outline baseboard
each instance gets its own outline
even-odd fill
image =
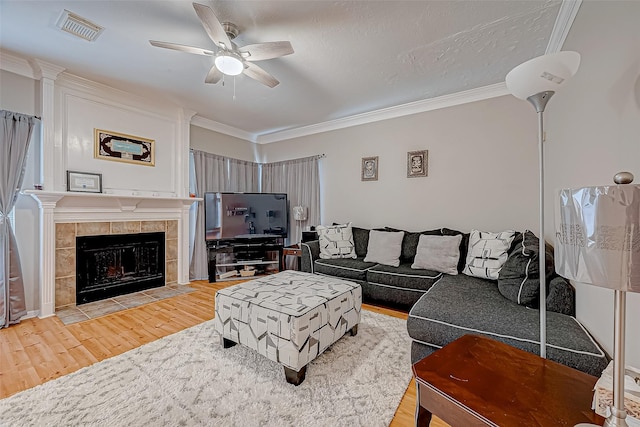
[[[39,315],[39,310],[30,310],[32,311],[28,311],[26,315],[21,318],[21,320],[24,320],[36,317]]]

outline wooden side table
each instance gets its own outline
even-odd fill
[[[553,427],[564,426],[573,426],[578,423],[594,423],[601,426],[605,420],[591,409],[594,385],[598,378],[491,339],[475,335],[465,335],[413,365],[417,388],[416,426],[428,426],[433,414],[452,426],[498,426],[502,427],[545,426]]]
[[[296,270],[300,270],[300,261],[302,253],[302,249],[301,249],[299,244],[296,244],[283,248],[283,270],[286,269],[286,256],[296,256]]]

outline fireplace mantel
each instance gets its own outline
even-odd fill
[[[164,197],[159,196],[106,194],[107,193],[55,192],[36,190],[24,190],[23,194],[28,195],[35,199],[41,207],[45,204],[50,207],[64,211],[71,212],[75,210],[79,210],[84,213],[88,213],[92,211],[111,211],[118,210],[122,212],[132,212],[138,210],[144,210],[180,208],[184,206],[190,206],[192,203],[204,200],[202,198]]]
[[[97,193],[65,192],[57,192],[38,190],[26,190],[22,193],[36,199],[40,209],[40,258],[39,263],[40,295],[40,304],[39,317],[47,317],[55,314],[55,257],[56,223],[74,222],[78,223],[108,221],[114,222],[123,221],[178,220],[178,284],[185,284],[189,283],[189,211],[193,203],[204,200],[200,198],[169,197],[141,195],[134,194],[128,195]]]

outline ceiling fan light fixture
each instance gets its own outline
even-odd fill
[[[222,73],[226,75],[235,76],[241,74],[244,68],[242,60],[235,53],[221,51],[216,57],[214,61],[216,66]]]

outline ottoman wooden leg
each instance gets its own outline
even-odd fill
[[[237,343],[231,340],[224,338],[222,338],[222,344],[224,349],[229,348],[235,346]]]
[[[358,331],[358,325],[356,325],[358,324],[354,325],[350,331],[351,332],[351,336],[356,336]]]
[[[298,371],[296,371],[287,367],[284,367],[285,376],[288,383],[292,384],[296,386],[300,385],[304,381],[305,377],[306,371],[307,366],[306,365]]]

